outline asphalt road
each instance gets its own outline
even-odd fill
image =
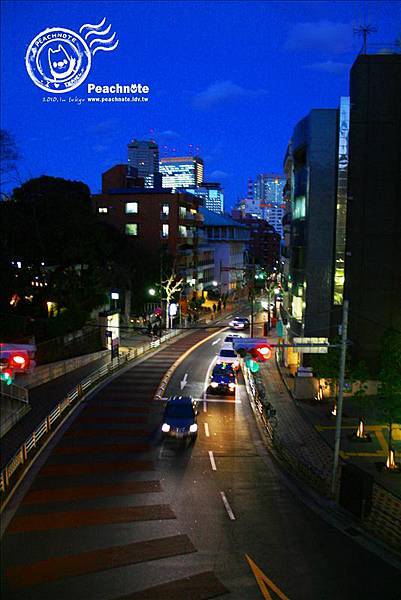
[[[200,399],[198,420],[199,430],[197,442],[191,446],[161,441],[160,431],[164,402],[149,402],[159,377],[175,358],[208,332],[191,335],[127,371],[104,387],[83,406],[38,473],[3,538],[4,598],[76,600],[155,599],[202,600],[219,597],[241,600],[276,598],[296,600],[400,599],[401,573],[325,522],[292,493],[261,442],[243,386],[239,385],[235,398],[203,397],[207,372],[225,334],[218,332],[184,360],[169,383],[165,396],[181,392]],[[271,596],[261,590],[251,569],[251,563],[262,571]]]

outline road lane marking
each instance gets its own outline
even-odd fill
[[[218,338],[218,339],[212,342],[212,346],[216,345],[217,343],[221,341],[221,338]]]
[[[207,403],[205,399],[203,402],[203,412],[206,413],[207,411]]]
[[[181,391],[182,391],[185,386],[186,386],[187,382],[188,373],[185,373],[184,378],[183,376],[183,380],[180,381]]]
[[[222,490],[220,493],[222,500],[230,519],[232,520],[236,520],[236,518],[225,495],[225,494]]]
[[[209,428],[208,423],[204,423],[204,425],[205,433],[206,437],[210,437]]]
[[[208,451],[210,461],[212,468],[212,470],[216,471],[217,469],[213,453],[212,451]]]
[[[265,600],[272,600],[272,597],[269,591],[269,587],[281,600],[290,600],[261,570],[253,561],[247,554],[245,556],[247,560],[255,578]]]

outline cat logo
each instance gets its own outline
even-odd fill
[[[89,24],[82,25],[78,34],[71,30],[57,27],[47,29],[36,35],[28,47],[25,57],[25,63],[28,74],[36,86],[48,92],[59,94],[70,92],[83,83],[90,71],[93,57],[98,50],[111,51],[117,47],[119,41],[116,37],[116,32],[109,36],[111,25],[104,29],[106,17],[101,22],[95,25]]]

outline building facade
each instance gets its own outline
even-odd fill
[[[282,221],[286,207],[283,201],[283,189],[286,182],[285,176],[278,174],[268,173],[258,175],[254,183],[254,201],[259,204],[260,212],[260,216],[264,219],[268,221],[281,236],[283,235]]]
[[[222,188],[220,183],[214,182],[202,182],[201,186],[196,188],[188,188],[187,191],[194,194],[200,198],[202,206],[213,212],[220,213],[224,213],[224,192]]]
[[[153,141],[143,141],[133,139],[128,145],[128,166],[130,167],[129,171],[130,173],[132,168],[136,174],[144,179],[144,184],[145,188],[161,187],[161,180],[159,174],[159,152],[158,145]]]
[[[380,354],[382,335],[389,329],[401,331],[401,112],[401,54],[359,55],[352,67],[350,75],[350,98],[351,102],[350,119],[348,189],[348,202],[346,213],[345,297],[349,299],[349,337],[352,342],[352,353],[355,359],[365,359],[373,376],[377,375],[380,365]]]
[[[126,165],[117,165],[104,174],[102,179],[103,185],[101,194],[93,196],[96,211],[101,219],[117,228],[120,232],[133,237],[154,261],[158,261],[164,250],[176,260],[177,273],[185,278],[186,286],[185,292],[203,290],[204,285],[212,281],[214,276],[214,258],[213,249],[208,243],[202,228],[203,217],[199,210],[199,201],[196,196],[184,193],[172,193],[168,191],[158,191],[141,187],[129,187],[130,179]]]
[[[270,272],[277,268],[280,255],[280,235],[275,231],[274,227],[264,220],[250,215],[242,215],[242,212],[234,208],[231,214],[233,219],[245,225],[249,228],[250,238],[248,248],[249,259],[251,263],[255,259],[255,263]]]
[[[334,303],[335,237],[337,204],[338,164],[338,111],[334,109],[314,109],[303,119],[295,127],[285,161],[285,168],[289,182],[291,202],[291,217],[286,227],[290,232],[289,272],[287,281],[288,291],[288,308],[290,320],[290,330],[293,336],[320,337],[333,337],[337,332],[339,310],[335,310]]]
[[[177,189],[182,188],[195,188],[201,186],[204,176],[204,164],[202,159],[197,156],[188,156],[184,157],[166,157],[159,160],[159,169],[162,176],[162,184],[163,188],[171,188],[173,192]]]
[[[243,290],[245,282],[245,269],[248,261],[247,248],[249,244],[250,237],[249,228],[245,225],[241,224],[227,216],[215,213],[201,206],[199,209],[204,219],[204,227],[208,240],[208,244],[214,249],[214,280],[218,283],[220,294],[241,294]]]

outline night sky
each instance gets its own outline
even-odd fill
[[[361,39],[353,35],[353,27],[365,23],[375,25],[379,31],[370,37],[370,44],[378,49],[395,42],[401,31],[401,2],[392,1],[350,2],[214,2],[143,2],[139,1],[89,2],[2,1],[2,64],[1,125],[15,136],[22,157],[18,165],[20,180],[44,174],[85,181],[94,193],[100,190],[101,172],[119,162],[126,162],[126,146],[131,138],[154,139],[159,143],[161,156],[187,154],[190,143],[205,160],[206,179],[221,181],[226,191],[227,209],[246,192],[246,179],[261,172],[281,171],[284,153],[294,125],[313,108],[338,107],[339,97],[348,93],[348,71],[362,45]],[[118,47],[110,52],[99,51],[94,55],[91,70],[85,82],[69,94],[52,95],[36,87],[28,76],[24,62],[25,52],[32,39],[45,28],[58,26],[77,31],[85,23],[98,24],[104,17],[117,35]],[[149,103],[73,104],[67,97],[87,98],[87,83],[107,85],[138,83],[150,85]],[[63,96],[67,103],[43,103],[46,96]]]

